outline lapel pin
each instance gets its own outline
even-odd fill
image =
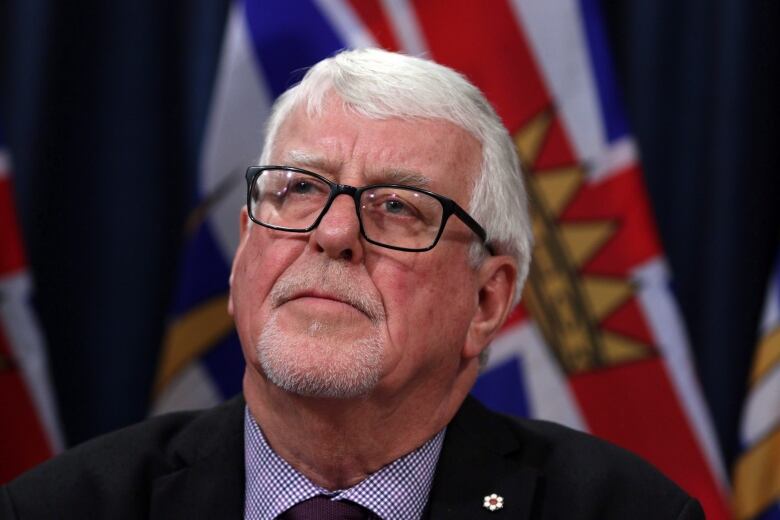
[[[484,497],[483,507],[491,511],[495,511],[499,509],[503,508],[504,499],[500,496],[494,493]]]

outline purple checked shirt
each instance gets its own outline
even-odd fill
[[[246,478],[244,518],[248,520],[272,520],[297,503],[321,494],[326,494],[337,500],[350,500],[368,509],[383,520],[410,520],[419,519],[427,503],[437,462],[440,454],[445,431],[441,431],[419,448],[381,468],[353,487],[333,492],[320,487],[298,472],[271,449],[258,425],[247,408],[245,414],[245,468]]]

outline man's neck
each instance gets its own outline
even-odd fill
[[[244,380],[244,393],[250,412],[260,426],[268,442],[275,452],[314,483],[330,490],[344,489],[353,486],[382,467],[419,447],[447,425],[456,412],[472,383],[462,384],[443,395],[417,399],[396,395],[381,396],[379,391],[370,396],[353,399],[329,399],[302,397],[282,390],[268,381],[254,369],[248,368]],[[417,389],[423,397],[426,389]]]

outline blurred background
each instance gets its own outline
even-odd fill
[[[199,196],[199,166],[230,5],[228,0],[65,2],[41,0],[6,0],[0,6],[0,123],[12,161],[13,193],[29,271],[34,281],[34,306],[47,349],[53,390],[66,445],[72,445],[146,417],[181,271],[186,219]],[[614,0],[590,3],[599,6],[621,104],[637,144],[653,214],[672,275],[672,287],[688,332],[691,353],[726,467],[731,467],[740,451],[739,425],[768,285],[780,244],[780,186],[777,154],[780,45],[780,5],[772,1],[704,0],[639,2]]]

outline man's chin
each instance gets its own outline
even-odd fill
[[[373,386],[364,385],[356,386],[328,384],[321,380],[304,378],[295,380],[272,378],[269,375],[269,380],[277,387],[290,394],[309,399],[319,399],[346,400],[358,399],[369,395],[373,389]]]
[[[273,320],[265,328],[256,345],[257,361],[269,381],[287,392],[306,397],[333,398],[345,399],[359,397],[369,394],[380,381],[383,355],[383,343],[375,332],[360,338],[350,337],[329,329],[331,325],[313,323],[308,330],[289,333],[281,325],[281,320]]]
[[[344,366],[336,367],[332,365],[322,364],[303,366],[288,361],[284,362],[268,356],[260,355],[259,359],[261,367],[268,380],[276,386],[285,391],[302,397],[340,399],[350,399],[362,397],[371,393],[378,383],[379,377],[379,370],[374,370],[370,367],[356,367],[352,368]]]

